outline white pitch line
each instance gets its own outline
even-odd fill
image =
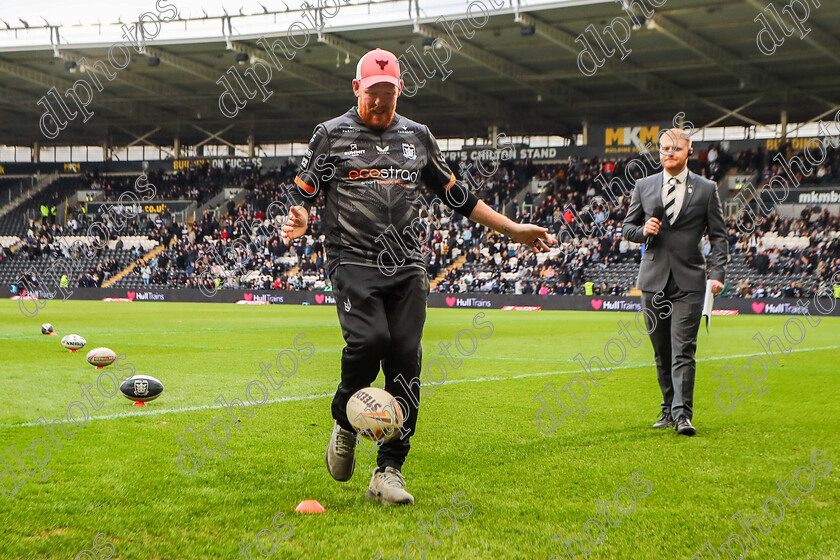
[[[107,420],[143,416],[206,410],[224,409],[224,405],[210,405],[192,406],[183,408],[142,411],[136,411],[99,416],[90,416],[88,420]],[[487,377],[446,381],[442,385],[449,385],[465,383],[473,383],[493,381],[501,381],[581,372],[581,369],[573,369],[522,374],[504,377]],[[267,400],[265,404],[311,400],[335,396],[332,392],[324,394],[286,397]],[[734,355],[697,358],[696,362],[703,362],[719,360],[726,360],[736,358],[744,358],[762,354],[751,353],[753,354],[738,354]],[[613,366],[612,370],[629,369],[656,365],[652,362]],[[792,347],[791,352],[806,352],[831,349],[840,349],[838,345],[798,349]],[[0,429],[22,427],[33,427],[40,424],[33,422],[0,425]]]
[[[571,373],[581,372],[580,368],[573,370],[567,370],[522,374],[505,377],[487,377],[472,379],[466,379],[447,381],[442,385],[489,381],[494,381],[526,378]],[[754,356],[755,354],[739,354],[726,356],[698,358],[694,361],[702,362]],[[655,363],[649,362],[643,362],[626,365],[611,366],[611,370],[628,369],[649,366],[655,366]],[[834,349],[840,348],[840,346],[828,346],[824,347],[819,347],[803,349],[792,349],[792,352],[805,352],[817,350]]]
[[[90,416],[87,421],[96,420],[107,420],[132,417],[150,415],[156,415],[172,413],[176,413],[224,408],[224,406],[216,404],[210,405],[193,406],[175,409],[166,409],[143,411],[136,411],[99,416]],[[267,400],[264,404],[268,404],[291,401],[301,401],[333,396],[333,393],[302,396],[285,397]],[[35,422],[29,422],[25,423],[0,425],[0,428],[25,427],[31,427],[41,425]]]

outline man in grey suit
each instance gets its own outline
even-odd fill
[[[661,135],[659,149],[663,172],[637,180],[623,228],[623,234],[630,242],[645,243],[637,284],[642,293],[642,305],[648,332],[654,350],[659,384],[663,395],[660,417],[653,428],[674,427],[677,434],[693,436],[697,431],[692,424],[696,341],[702,313],[706,280],[706,263],[700,248],[702,236],[708,232],[711,248],[709,267],[713,294],[722,291],[728,254],[727,233],[715,183],[690,172],[687,167],[687,159],[693,151],[689,134],[683,129],[672,129]]]

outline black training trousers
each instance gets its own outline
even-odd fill
[[[421,340],[425,321],[429,283],[425,270],[418,267],[397,269],[393,276],[388,276],[375,267],[347,264],[342,264],[332,272],[331,277],[338,315],[346,345],[342,352],[341,367],[341,380],[332,403],[332,416],[344,429],[354,431],[346,416],[346,405],[350,397],[359,389],[370,386],[378,375],[381,363],[385,379],[385,390],[396,397],[406,417],[403,432],[380,446],[376,463],[380,467],[390,466],[400,469],[410,449],[409,439],[415,430],[420,396],[420,378],[422,354]]]

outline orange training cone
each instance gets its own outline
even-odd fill
[[[296,507],[295,511],[301,513],[325,513],[325,508],[316,500],[304,500]]]

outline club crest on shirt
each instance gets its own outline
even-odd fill
[[[406,160],[416,160],[416,152],[414,144],[404,143],[402,144],[403,154]]]

